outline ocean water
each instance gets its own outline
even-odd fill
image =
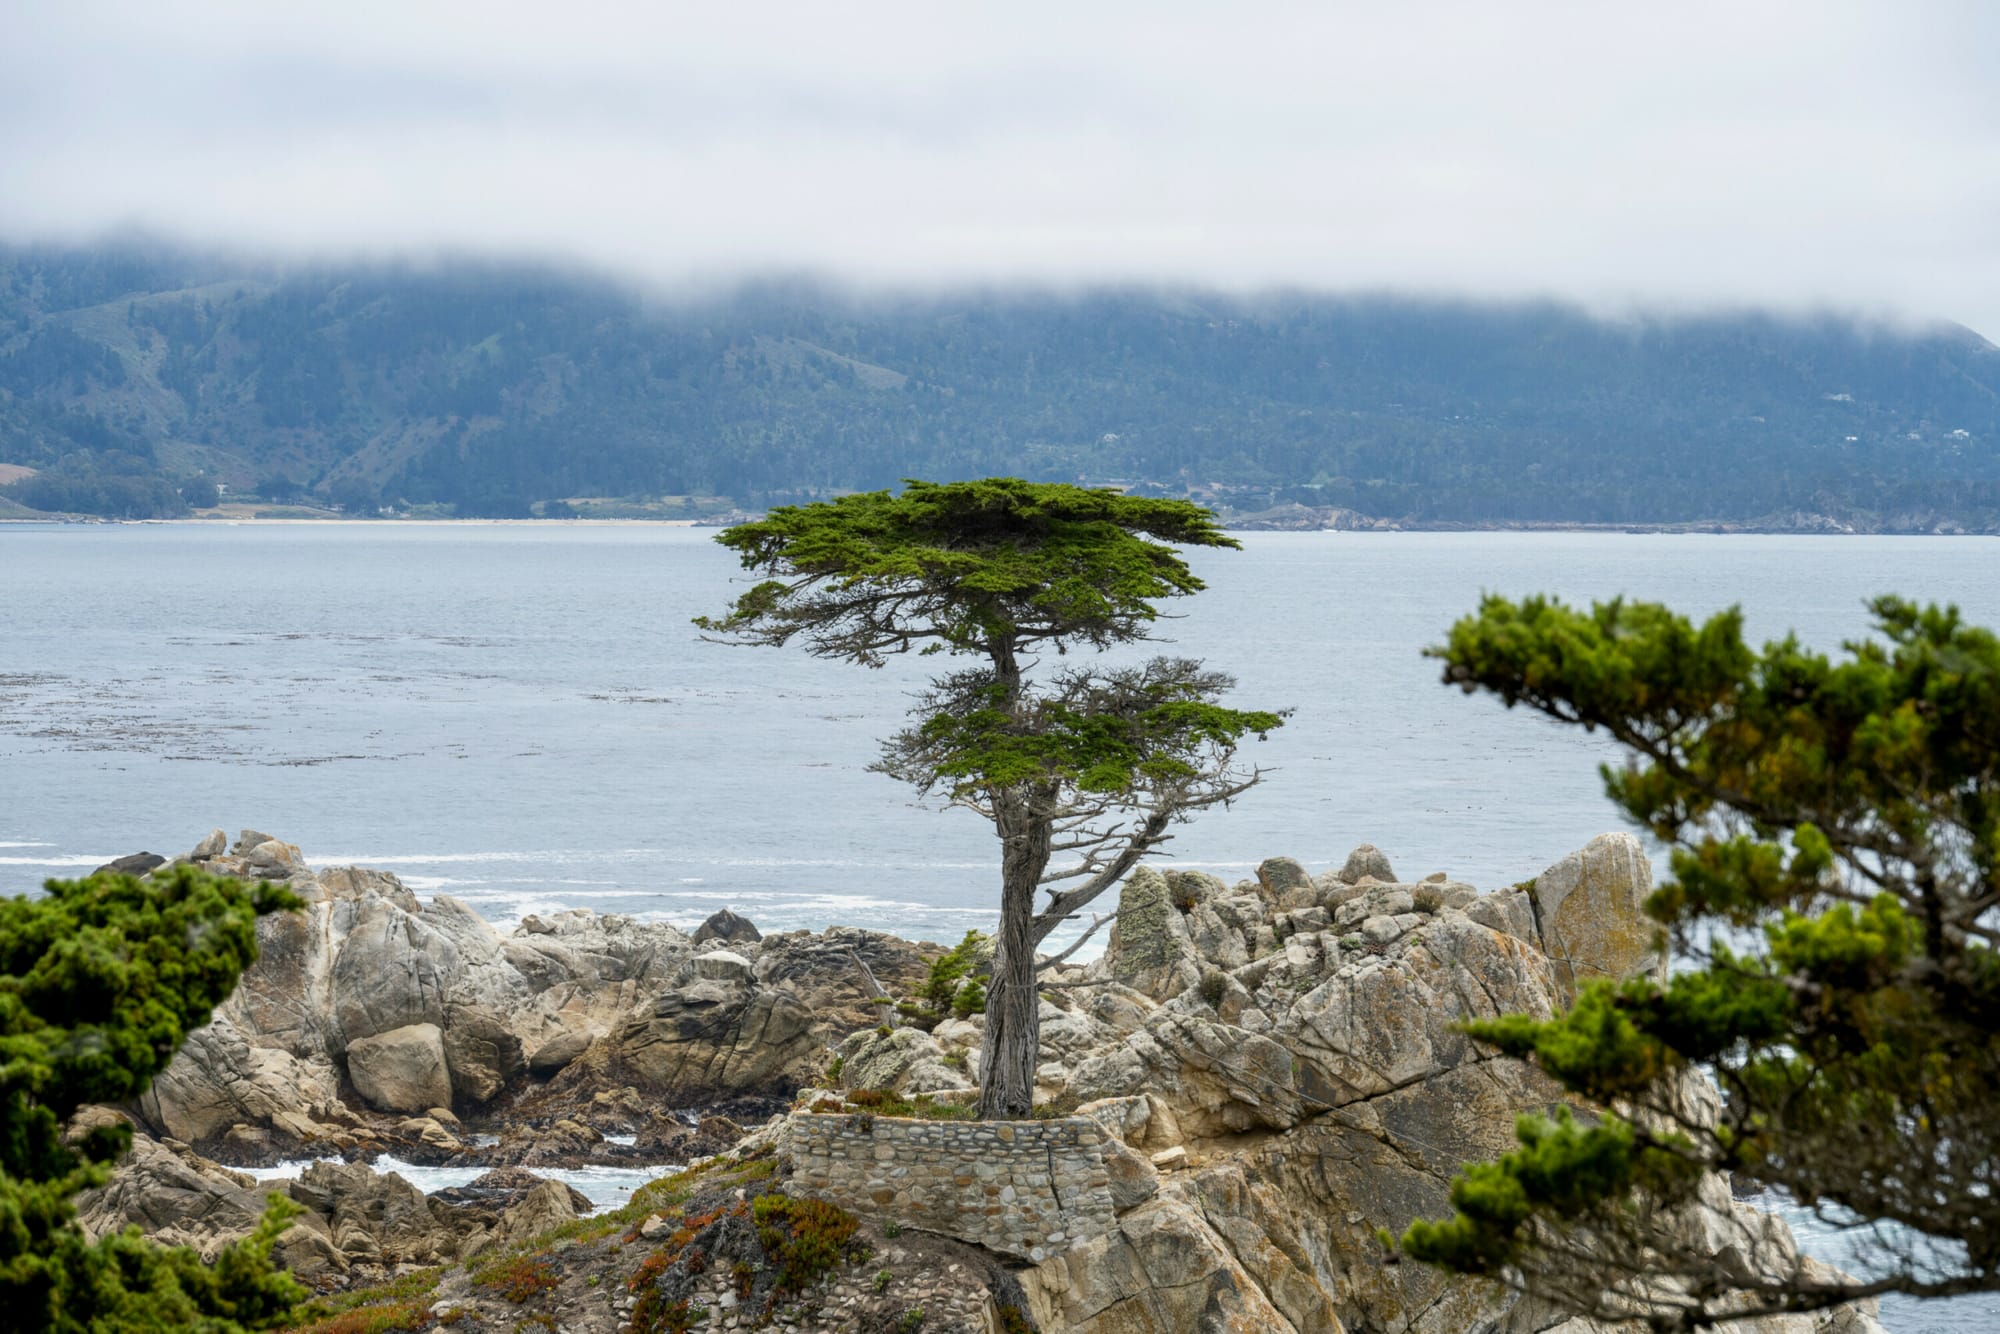
[[[701,641],[688,619],[722,609],[743,577],[706,531],[645,525],[0,525],[0,892],[20,892],[132,851],[183,852],[211,827],[254,827],[300,844],[315,865],[360,864],[392,870],[421,893],[451,893],[499,923],[570,906],[691,925],[728,905],[770,930],[841,923],[943,941],[991,924],[998,880],[991,832],[966,812],[928,810],[867,765],[937,661],[900,661],[880,671]],[[1241,704],[1294,709],[1290,723],[1247,755],[1270,771],[1237,805],[1184,826],[1169,849],[1180,863],[1237,879],[1272,854],[1335,867],[1356,843],[1375,842],[1409,879],[1440,870],[1485,888],[1525,879],[1599,832],[1619,827],[1595,769],[1615,753],[1604,741],[1442,686],[1422,652],[1487,592],[1660,599],[1693,614],[1741,604],[1755,638],[1787,633],[1828,649],[1867,631],[1866,598],[1887,591],[1958,603],[1974,621],[2000,626],[2000,540],[1697,535],[1245,533],[1243,551],[1194,554],[1210,591],[1172,606],[1158,650],[1199,657],[1238,676]],[[2000,1328],[1994,1303],[1892,1310],[1897,1331]]]
[[[535,1169],[537,1175],[563,1181],[590,1199],[593,1214],[623,1206],[638,1188],[678,1170],[677,1164],[645,1166],[591,1166],[569,1169]],[[491,1169],[484,1166],[463,1167],[416,1165],[385,1154],[371,1165],[379,1174],[397,1173],[425,1194],[465,1185]],[[281,1161],[270,1166],[236,1168],[260,1181],[296,1179],[312,1161],[308,1159]]]

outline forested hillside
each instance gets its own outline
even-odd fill
[[[745,506],[826,490],[997,473],[1190,489],[1246,510],[1287,500],[1421,522],[1745,520],[1794,510],[1865,515],[1882,528],[2000,520],[2000,349],[1955,325],[1916,332],[1751,315],[1609,323],[1557,305],[1491,305],[1295,294],[1242,299],[1195,292],[969,293],[890,301],[854,299],[804,285],[768,284],[682,302],[559,271],[474,265],[276,269],[154,247],[0,249],[0,462],[39,470],[0,493],[36,508],[170,514],[214,481],[277,499],[293,491],[363,510],[382,504],[447,504],[466,514],[526,513],[540,502],[583,496],[724,495]]]

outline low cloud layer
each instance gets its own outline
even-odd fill
[[[15,6],[0,57],[0,237],[77,239],[132,225],[203,243],[318,255],[454,251],[571,258],[671,284],[799,269],[868,284],[1157,280],[1568,297],[1604,306],[1817,305],[1963,322],[2000,337],[2000,11],[1974,4],[1463,5],[1187,4],[831,5],[426,5],[163,4]]]

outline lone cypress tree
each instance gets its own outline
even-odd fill
[[[984,659],[980,667],[936,679],[909,728],[887,741],[879,769],[989,818],[1001,843],[1001,905],[980,1070],[982,1116],[1021,1117],[1031,1112],[1039,1033],[1036,948],[1054,929],[1114,884],[1192,812],[1234,799],[1259,779],[1234,765],[1237,742],[1281,725],[1278,713],[1234,710],[1216,702],[1235,682],[1188,660],[1161,658],[1132,670],[1065,670],[1040,683],[1029,678],[1036,652],[1105,647],[1148,637],[1161,597],[1190,595],[1204,587],[1169,543],[1235,548],[1207,510],[1186,501],[1135,498],[1067,485],[991,479],[953,484],[907,483],[902,493],[874,492],[776,511],[718,535],[747,569],[771,575],[741,595],[728,615],[695,622],[731,642],[780,646],[796,641],[812,654],[878,667],[893,653],[954,654]]]
[[[72,1140],[64,1131],[81,1106],[136,1099],[170,1061],[187,1032],[205,1023],[256,956],[256,917],[300,902],[281,887],[240,883],[181,866],[146,880],[108,872],[75,882],[50,881],[43,897],[0,899],[0,1304],[8,1327],[88,1334],[190,1331],[217,1334],[274,1327],[306,1293],[289,1275],[273,1269],[269,1248],[298,1208],[276,1200],[257,1231],[205,1266],[191,1249],[155,1246],[133,1228],[89,1244],[74,1221],[73,1196],[102,1183],[130,1143],[130,1126],[100,1126]]]
[[[2000,1289],[2000,690],[2000,640],[1946,610],[1883,597],[1872,604],[1882,638],[1854,644],[1838,663],[1788,640],[1751,651],[1734,610],[1697,626],[1657,605],[1610,602],[1583,613],[1548,599],[1489,599],[1439,648],[1447,682],[1611,735],[1631,753],[1628,767],[1604,770],[1609,795],[1632,818],[1672,845],[1672,876],[1648,902],[1684,964],[1665,983],[1648,978],[1586,987],[1569,1013],[1545,1022],[1516,1016],[1473,1024],[1470,1031],[1614,1113],[1596,1120],[1524,1118],[1517,1152],[1467,1169],[1452,1189],[1455,1217],[1411,1226],[1402,1243],[1418,1259],[1516,1284],[1583,1315],[1687,1330],[1735,1315],[1812,1310],[1891,1291],[1925,1298]],[[1860,1237],[1864,1275],[1847,1280],[1826,1269],[1759,1270],[1745,1263],[1753,1248],[1718,1246],[1733,1224],[1700,1184],[1708,1170],[1731,1173],[1738,1185],[1775,1188]],[[1705,1071],[1721,1090],[1720,1110],[1685,1094]]]

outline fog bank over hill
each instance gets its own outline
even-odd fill
[[[0,240],[78,239],[133,222],[174,237],[307,256],[459,252],[570,258],[669,283],[804,270],[867,283],[1151,283],[1243,290],[1286,284],[1645,304],[1731,303],[1795,310],[1821,303],[1953,318],[2000,337],[2000,143],[1990,70],[2000,19],[1991,5],[1694,1],[1668,9],[1570,5],[1385,7],[1278,0],[1254,6],[1017,3],[943,7],[888,0],[861,14],[790,0],[726,7],[566,4],[254,6],[231,0],[12,6],[0,73]]]
[[[172,515],[216,481],[233,494],[491,515],[550,513],[548,502],[603,497],[705,496],[747,506],[923,478],[1015,473],[1192,494],[1242,513],[1288,503],[1413,524],[1791,522],[1805,514],[1884,531],[1984,528],[2000,522],[2000,350],[1969,330],[1742,311],[1606,319],[1566,305],[1300,292],[1236,295],[1190,288],[1109,287],[1058,293],[995,289],[892,296],[775,279],[671,299],[605,277],[520,263],[274,265],[149,243],[0,248],[0,463],[38,470],[0,495],[40,509]]]

